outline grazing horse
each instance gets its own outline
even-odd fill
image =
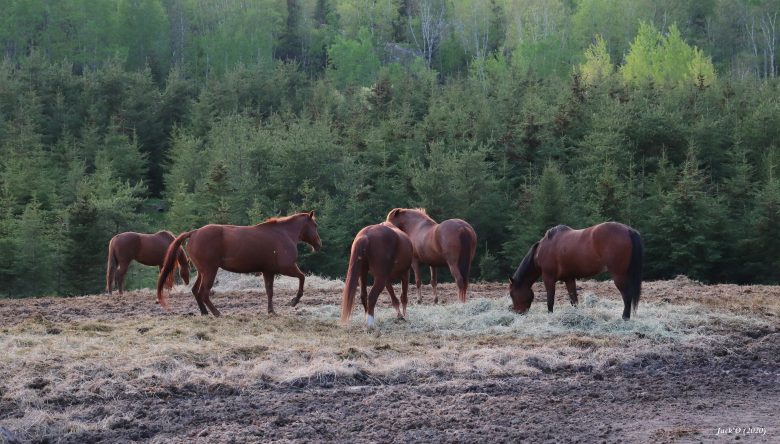
[[[364,227],[356,236],[351,249],[351,254],[342,299],[341,321],[345,323],[349,320],[352,310],[358,278],[361,286],[361,300],[367,316],[367,326],[372,329],[374,322],[374,310],[379,295],[385,287],[391,297],[392,303],[399,319],[403,319],[406,314],[409,272],[413,256],[413,246],[408,236],[392,224],[386,222],[379,224]],[[392,286],[392,281],[400,278],[402,287],[400,307]],[[374,280],[370,293],[366,292],[368,272],[373,275]]]
[[[623,319],[630,319],[632,307],[635,315],[641,292],[641,280],[643,257],[643,247],[640,234],[631,227],[615,222],[606,222],[578,231],[562,224],[548,230],[543,238],[533,245],[510,280],[510,294],[513,304],[512,309],[519,313],[524,313],[529,309],[534,297],[531,286],[541,275],[547,294],[548,312],[553,312],[556,281],[565,281],[572,305],[576,306],[578,302],[575,279],[592,276],[606,271],[612,275],[615,284],[622,296],[624,303]]]
[[[124,280],[130,263],[133,259],[144,265],[157,266],[161,269],[168,248],[175,236],[169,231],[160,231],[153,234],[126,232],[115,235],[109,242],[105,292],[112,294],[112,283],[115,282],[120,294],[123,294],[124,286]],[[189,264],[183,251],[179,249],[176,255],[180,275],[185,284],[189,284]],[[165,288],[172,288],[175,276],[171,273],[165,283]]]
[[[477,241],[477,236],[471,225],[460,219],[452,219],[446,220],[439,224],[429,217],[424,209],[407,209],[395,208],[388,215],[386,221],[392,223],[409,236],[414,248],[414,256],[411,265],[415,275],[415,282],[418,293],[418,303],[422,303],[420,263],[430,265],[431,281],[434,297],[434,304],[438,302],[437,287],[437,272],[436,267],[447,266],[456,282],[459,290],[459,298],[461,302],[465,302],[471,265],[476,251]]]
[[[157,295],[159,304],[167,309],[167,302],[162,290],[164,281],[173,268],[174,252],[188,238],[189,242],[186,249],[191,261],[199,273],[192,290],[202,315],[208,315],[207,307],[214,316],[220,316],[219,312],[210,300],[209,294],[219,268],[238,273],[263,273],[268,303],[268,314],[274,313],[273,304],[273,284],[275,273],[299,278],[299,286],[297,294],[290,303],[291,307],[297,305],[302,296],[305,277],[296,262],[298,256],[297,243],[302,241],[310,245],[314,251],[318,251],[322,246],[313,212],[299,213],[291,216],[267,219],[264,223],[251,226],[218,225],[212,224],[178,235],[169,248],[157,284]]]

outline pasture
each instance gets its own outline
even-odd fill
[[[131,291],[124,295],[0,300],[0,437],[36,442],[152,441],[181,442],[312,441],[388,442],[559,441],[721,441],[716,430],[731,427],[764,427],[764,434],[740,436],[750,442],[776,440],[780,432],[776,415],[780,407],[780,289],[770,286],[702,285],[685,278],[645,283],[637,317],[623,322],[621,297],[611,282],[579,281],[580,308],[572,308],[560,283],[555,313],[548,315],[541,283],[534,288],[538,297],[525,317],[510,312],[507,284],[473,283],[467,304],[457,303],[457,288],[451,283],[438,287],[448,303],[433,306],[430,287],[423,287],[425,305],[410,304],[406,321],[397,321],[386,292],[380,296],[375,331],[366,331],[362,305],[356,307],[348,327],[338,325],[342,282],[307,277],[304,295],[296,309],[286,305],[297,289],[297,280],[278,279],[275,288],[277,316],[266,315],[263,282],[257,277],[219,274],[213,298],[223,312],[223,318],[202,317],[188,288],[176,286],[169,300],[171,312],[161,310],[151,290]]]

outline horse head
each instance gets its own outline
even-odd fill
[[[304,226],[301,232],[301,240],[311,246],[313,251],[319,251],[322,247],[322,243],[318,233],[317,224],[315,217],[315,211],[311,211],[305,214],[306,220]]]
[[[435,223],[435,221],[429,216],[424,208],[405,209],[403,208],[395,208],[389,212],[386,221],[391,223],[403,231],[410,229],[416,224],[421,223]]]
[[[510,278],[510,293],[509,293],[512,303],[511,310],[520,314],[524,314],[529,310],[534,298],[534,294],[531,285],[524,285],[519,282],[514,280],[514,278]]]
[[[541,273],[539,269],[536,265],[535,257],[539,243],[538,242],[533,245],[524,258],[515,273],[510,279],[510,297],[512,300],[512,310],[522,314],[528,311],[534,298],[532,286]]]
[[[395,208],[389,212],[386,221],[390,223],[403,230],[403,213],[407,210],[400,208]]]

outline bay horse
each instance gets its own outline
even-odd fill
[[[409,273],[413,258],[413,246],[408,236],[402,231],[388,222],[368,226],[359,231],[353,242],[342,298],[341,322],[345,323],[349,320],[354,303],[354,296],[359,279],[361,287],[361,300],[367,316],[367,327],[372,328],[374,324],[374,310],[379,295],[386,287],[396,311],[398,319],[404,319],[406,313]],[[394,293],[392,282],[400,278],[402,287],[400,304]],[[367,278],[370,271],[374,278],[371,290],[367,293]]]
[[[556,281],[565,282],[572,305],[576,306],[578,302],[575,279],[593,276],[603,272],[609,272],[622,296],[624,304],[623,319],[630,319],[632,308],[635,315],[641,292],[643,256],[643,246],[640,234],[629,226],[615,222],[605,222],[588,228],[576,230],[564,225],[559,225],[548,230],[543,238],[532,246],[510,280],[510,295],[514,312],[526,313],[535,297],[531,286],[541,275],[547,294],[548,311],[553,313]]]
[[[447,266],[456,282],[459,290],[459,298],[461,302],[465,302],[471,265],[476,252],[477,236],[472,226],[461,219],[450,219],[438,223],[428,216],[425,209],[408,209],[396,208],[389,212],[386,221],[392,223],[408,235],[412,243],[414,251],[414,256],[412,260],[412,269],[415,275],[415,282],[418,293],[418,303],[422,303],[420,264],[430,265],[431,281],[434,297],[434,304],[438,302],[437,287],[437,272],[436,267]]]
[[[169,246],[174,239],[174,235],[168,231],[161,231],[151,234],[128,232],[119,233],[109,241],[106,277],[106,293],[112,294],[112,283],[116,284],[120,295],[123,295],[125,277],[130,263],[134,260],[144,265],[151,266],[157,266],[161,269]],[[185,284],[189,284],[189,264],[183,251],[178,249],[176,256],[180,275]],[[171,289],[174,283],[174,275],[171,274],[165,282],[165,289]]]
[[[314,211],[283,217],[271,218],[262,223],[250,226],[221,225],[211,224],[180,234],[172,243],[168,249],[164,264],[157,281],[157,298],[162,307],[167,308],[167,302],[163,290],[163,285],[173,267],[175,252],[185,240],[189,239],[186,249],[191,261],[197,270],[198,275],[192,291],[202,315],[208,315],[208,309],[215,316],[221,315],[210,299],[210,292],[219,268],[236,273],[262,273],[268,300],[268,313],[273,315],[273,283],[276,273],[299,278],[298,292],[290,303],[291,307],[297,305],[302,296],[305,277],[296,263],[298,255],[297,243],[302,241],[310,245],[313,251],[318,251],[322,245],[317,229]]]

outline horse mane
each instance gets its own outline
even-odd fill
[[[275,224],[287,222],[295,218],[305,215],[309,215],[309,213],[303,212],[285,216],[280,216],[267,218],[266,220],[256,225],[267,224]]]
[[[555,235],[559,232],[572,230],[572,228],[566,225],[560,224],[546,231],[545,237],[549,240],[552,240]]]
[[[531,271],[536,268],[534,257],[538,246],[540,242],[535,242],[521,262],[517,269],[512,278],[513,282],[513,285],[520,285],[523,281],[526,275]]]
[[[417,208],[411,208],[406,210],[408,211],[412,211],[435,223],[435,219],[434,221],[428,214],[426,209],[424,208],[419,207]]]
[[[297,214],[286,216],[280,216],[267,218],[262,224],[274,224],[286,222],[303,213],[295,213]]]

